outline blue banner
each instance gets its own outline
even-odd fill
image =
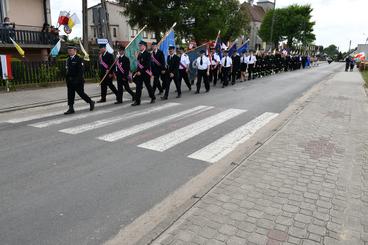
[[[190,80],[194,80],[196,76],[196,68],[193,67],[193,63],[196,59],[196,58],[200,56],[200,51],[205,50],[203,51],[207,51],[207,45],[203,45],[198,47],[197,48],[192,50],[188,52],[187,53],[188,56],[190,60],[189,76]]]
[[[165,39],[161,44],[159,48],[164,53],[165,61],[167,61],[167,59],[169,51],[169,46],[175,46],[175,36],[174,31],[171,31]]]
[[[248,43],[246,43],[242,45],[237,51],[240,55],[241,54],[248,51]]]

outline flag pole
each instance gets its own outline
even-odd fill
[[[221,29],[220,31],[219,29],[218,34],[215,41],[215,47],[216,47],[219,37],[221,33]]]
[[[98,84],[99,87],[103,81],[110,72],[113,67],[116,63],[118,59],[117,57],[114,62],[104,76],[100,81]],[[137,34],[134,39],[129,42],[129,44],[124,48],[128,48],[133,42],[143,31],[147,26],[146,24]]]
[[[173,30],[177,23],[175,22],[171,28],[170,27],[169,31],[167,31],[163,37],[157,45],[159,47],[164,40],[165,40],[170,33],[172,30],[173,32]]]

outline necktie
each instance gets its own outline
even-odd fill
[[[202,56],[200,60],[200,65],[203,65],[203,61]]]
[[[225,57],[224,67],[225,66],[226,68],[227,64],[227,57]]]

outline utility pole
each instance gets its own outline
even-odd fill
[[[273,48],[273,44],[274,46],[273,39],[274,26],[275,20],[275,14],[276,4],[276,0],[274,0],[274,5],[272,18],[271,31],[270,37],[271,43],[271,51]]]
[[[352,41],[350,40],[349,44],[349,48],[348,53],[350,53],[351,49],[351,45]]]
[[[83,45],[86,51],[88,52],[89,47],[88,46],[88,22],[87,5],[87,0],[82,0],[82,12],[83,18],[82,16],[83,22]]]
[[[107,0],[101,0],[101,5],[104,10],[105,15],[106,15],[104,19],[105,19],[105,23],[101,23],[104,25],[105,25],[106,34],[106,38],[110,41],[111,41],[111,35],[109,21],[109,15],[107,10],[106,1]]]

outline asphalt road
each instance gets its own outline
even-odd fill
[[[146,102],[139,107],[130,107],[128,102],[118,106],[109,103],[101,106],[91,113],[81,103],[76,106],[78,113],[67,118],[59,113],[65,109],[65,105],[57,105],[3,114],[0,115],[0,244],[23,245],[100,244],[111,238],[123,228],[214,162],[230,154],[234,146],[250,137],[252,131],[259,129],[315,84],[325,79],[343,66],[335,63],[306,70],[285,73],[231,86],[224,89],[212,88],[210,93],[197,95],[183,87],[184,94],[181,99],[175,99],[175,93],[171,94],[169,100],[150,105]]]

